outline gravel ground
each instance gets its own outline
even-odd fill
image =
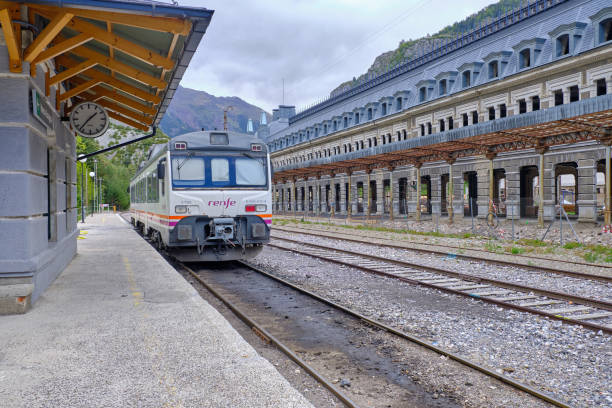
[[[546,273],[515,267],[499,265],[493,265],[482,262],[412,252],[401,249],[379,247],[370,245],[301,234],[292,234],[275,230],[274,235],[320,245],[327,245],[331,248],[343,249],[365,254],[414,263],[421,265],[435,267],[475,276],[505,281],[523,285],[606,301],[612,302],[612,283],[608,283],[564,276],[551,273]]]
[[[476,300],[464,298],[427,288],[417,287],[389,278],[377,277],[354,269],[267,247],[253,263],[344,305],[468,358],[480,364],[488,366],[527,384],[551,393],[577,407],[612,407],[612,349],[609,337],[577,326],[564,325],[560,322],[516,311],[510,311]],[[421,379],[433,388],[438,387],[436,376],[427,376],[426,372]],[[418,373],[420,369],[416,367],[414,373]]]
[[[510,221],[502,220],[496,233],[492,235],[490,229],[484,224],[484,220],[475,220],[475,235],[470,238],[436,237],[419,236],[410,234],[401,234],[404,239],[422,243],[426,241],[441,245],[459,246],[481,250],[495,237],[494,243],[501,245],[521,247],[520,243],[512,242],[512,227]],[[386,220],[371,220],[374,224],[355,219],[348,224],[355,226],[365,225],[398,229],[404,229],[421,232],[432,232],[437,231],[443,234],[472,234],[472,228],[470,219],[457,220],[450,226],[445,219],[441,219],[436,230],[436,224],[429,220],[418,221],[404,219],[392,221]],[[582,243],[592,245],[612,246],[612,233],[602,233],[602,226],[586,223],[574,223],[573,225]],[[557,259],[585,262],[583,257],[585,251],[577,250],[568,250],[558,246],[545,248],[524,246],[527,251],[533,251],[532,255]],[[515,222],[515,240],[524,239],[541,239],[547,229],[537,227],[537,220],[521,220]],[[557,223],[550,230],[545,241],[549,244],[559,244],[560,233]],[[344,225],[348,222],[344,219],[307,217],[307,221],[330,223]],[[568,227],[564,223],[564,244],[574,240]],[[390,238],[394,233],[374,231],[367,231],[373,236]],[[296,221],[292,217],[280,216],[275,216],[276,219],[286,219],[290,221]],[[604,265],[611,265],[604,262],[604,257],[600,257],[598,262]],[[342,229],[348,233],[359,233],[360,231]],[[326,226],[311,225],[311,227],[330,228]],[[308,227],[307,224],[300,227]]]

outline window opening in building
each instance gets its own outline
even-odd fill
[[[373,139],[374,146],[377,146],[377,138],[376,137],[374,138]]]
[[[563,34],[556,39],[556,56],[558,57],[569,54],[569,35],[567,34]]]
[[[612,18],[610,18],[603,21],[599,23],[600,29],[600,43],[602,42],[606,42],[612,40]]]
[[[488,119],[490,120],[494,120],[495,118],[495,111],[494,107],[489,107],[488,110]]]
[[[507,111],[506,106],[505,104],[501,104],[499,105],[500,113],[500,118],[505,118],[507,115]]]
[[[396,100],[396,111],[401,111],[402,107],[402,98],[400,97],[399,96]]]
[[[425,126],[424,124],[420,124],[420,135],[423,136],[425,135]]]
[[[333,125],[332,125],[333,127],[333,131],[336,131],[337,129],[337,122],[335,121],[333,121]]]
[[[422,102],[426,100],[426,89],[425,87],[421,87],[419,90],[419,102]]]
[[[355,124],[359,124],[359,113],[355,113]]]
[[[372,120],[372,108],[368,108],[367,114],[368,116],[368,120]]]
[[[554,105],[557,106],[562,105],[563,103],[563,93],[561,90],[558,90],[554,91]]]
[[[532,98],[532,111],[536,111],[540,110],[540,100],[539,96],[535,96],[533,97]]]
[[[465,88],[470,86],[471,84],[471,71],[467,70],[469,71],[464,71],[462,75],[462,87]]]
[[[381,106],[381,116],[383,116],[387,114],[387,104],[385,103],[384,102]]]
[[[368,139],[368,147],[371,148],[372,146],[372,139],[370,139],[372,138]]]
[[[463,113],[462,116],[462,126],[468,126],[469,122],[468,121],[468,115],[467,113]]]
[[[344,128],[347,128],[348,126],[348,118],[346,117],[344,117]]]
[[[439,85],[439,94],[441,95],[445,95],[447,91],[447,83],[446,79],[442,79],[444,80],[440,80]]]
[[[382,137],[382,144],[385,145],[386,143],[386,138],[384,134]]]
[[[498,63],[498,61],[494,61],[490,62],[488,67],[489,79],[497,78],[499,74]]]
[[[350,144],[348,144],[348,148],[349,152],[352,152],[352,145]]]
[[[604,78],[596,80],[596,92],[597,96],[606,95],[607,91],[607,87],[606,80],[607,79]]]
[[[360,149],[364,149],[364,143],[362,139],[359,143],[360,145]]]
[[[359,149],[359,142],[355,142],[355,151],[358,151]]]
[[[518,101],[519,109],[519,114],[521,114],[526,113],[527,109],[527,105],[525,99],[522,99]]]
[[[531,55],[531,50],[528,48],[521,51],[520,50],[519,57],[519,67],[522,68],[530,67],[531,65],[530,57]]]
[[[452,130],[454,126],[453,119],[452,117],[448,117],[447,119],[448,123],[448,129],[451,130]]]
[[[439,122],[439,131],[441,132],[445,131],[445,123],[444,119],[440,119]]]
[[[315,127],[315,138],[319,137],[318,136],[319,130],[318,126],[316,129]]]
[[[432,134],[432,126],[431,122],[428,122],[427,125],[428,134]]]
[[[328,132],[327,124],[326,126],[325,124],[323,128],[324,134],[327,134]]]
[[[569,89],[570,93],[570,102],[574,102],[579,101],[579,89],[577,85],[573,86],[572,85]]]
[[[472,124],[477,124],[478,122],[478,112],[476,111],[472,111]]]

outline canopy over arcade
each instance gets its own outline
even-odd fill
[[[45,74],[45,90],[48,97],[52,86],[56,85],[56,109],[65,114],[79,101],[96,101],[107,110],[111,118],[144,131],[159,123],[194,53],[210,22],[214,11],[201,8],[181,7],[170,4],[151,1],[129,0],[125,1],[107,0],[62,1],[34,0],[30,1],[0,1],[0,20],[9,55],[11,72],[20,73],[29,65],[31,77],[37,76],[37,67],[42,67]],[[25,35],[32,36],[30,44],[23,50],[19,45]]]

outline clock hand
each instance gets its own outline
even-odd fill
[[[96,112],[88,118],[83,124],[80,128],[80,129],[82,132],[86,124],[98,114],[98,112]]]

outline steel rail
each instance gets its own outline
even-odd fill
[[[389,259],[335,248],[331,249],[325,246],[284,238],[274,237],[274,238],[301,245],[305,245],[327,251],[333,251],[385,263],[389,263],[412,269],[420,269],[443,275],[462,279],[467,281],[488,283],[492,285],[523,292],[528,292],[538,293],[543,296],[590,305],[601,309],[612,310],[612,303],[599,301],[572,295],[498,281],[450,271],[429,266],[425,266],[408,262]],[[396,279],[415,285],[419,285],[467,297],[474,298],[508,308],[539,315],[572,324],[580,325],[595,331],[601,331],[612,335],[612,328],[566,317],[527,307],[475,294],[409,278],[333,258],[312,254],[292,248],[288,248],[270,243],[269,246],[292,252],[298,253],[330,262],[359,269],[366,272]]]
[[[350,408],[359,408],[359,406],[312,367],[265,329],[259,325],[229,300],[217,291],[190,268],[180,261],[177,261],[181,267],[188,271],[190,275],[206,288],[211,293],[227,306],[227,307],[259,336],[264,336],[266,340],[273,344],[326,388],[346,405]]]
[[[454,252],[452,255],[462,259],[476,260],[499,265],[517,267],[534,270],[586,279],[596,280],[606,282],[612,282],[612,277],[572,271],[543,266],[527,265],[510,261],[491,259],[474,255],[460,254]],[[360,243],[390,248],[407,250],[440,255],[447,255],[452,252],[442,250],[419,248],[412,248],[396,244],[371,242],[366,241],[367,236],[362,239],[339,237],[325,234],[321,231],[314,229],[304,228],[309,231],[317,231],[317,233],[313,232],[304,232],[302,228],[293,229],[274,226],[275,230],[327,238],[344,240],[348,242]],[[560,261],[544,257],[538,257],[530,255],[519,255],[523,258],[549,262],[560,262],[568,264],[573,264],[581,266],[588,266],[608,269],[612,269],[611,265],[602,265],[584,262],[565,260]],[[443,244],[433,244],[436,246],[449,248],[459,250],[465,250],[499,255],[498,253],[491,251],[469,248]],[[359,234],[353,234],[345,232],[337,232],[338,234],[359,237]],[[375,238],[381,240],[390,240],[387,238]],[[413,241],[405,241],[408,243],[416,243]]]
[[[332,300],[328,299],[263,270],[256,266],[244,261],[238,261],[243,265],[265,276],[289,287],[312,298],[344,312],[365,322],[370,325],[426,348],[466,366],[498,380],[512,387],[527,393],[537,398],[559,407],[569,408],[570,406],[554,397],[513,379],[460,356],[438,347],[424,340],[394,328],[384,323],[361,314]]]

